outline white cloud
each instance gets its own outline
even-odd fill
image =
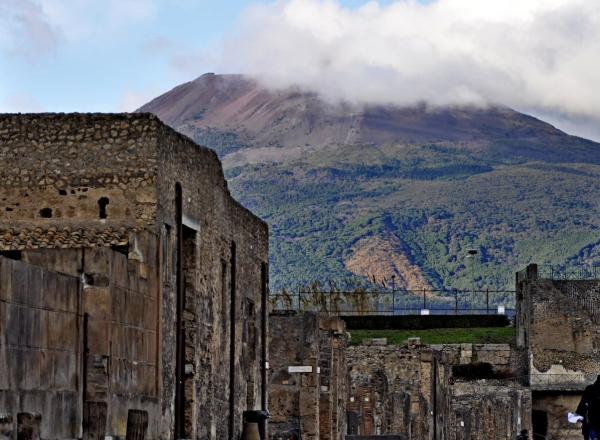
[[[41,4],[34,0],[0,0],[0,41],[0,49],[15,54],[29,58],[33,58],[41,54],[52,52],[62,39],[61,30],[50,21]]]
[[[69,39],[76,39],[93,37],[102,39],[114,37],[113,33],[133,27],[138,23],[153,19],[157,16],[160,0],[37,0],[43,7],[52,22],[63,29]]]
[[[425,5],[412,0],[396,1],[386,6],[371,2],[357,9],[344,8],[337,0],[290,0],[251,7],[243,17],[239,32],[224,43],[221,70],[251,74],[274,86],[300,85],[319,92],[330,100],[344,100],[361,103],[389,103],[407,105],[425,101],[433,105],[499,103],[522,109],[531,109],[565,115],[600,118],[600,2],[595,0],[440,0]]]
[[[57,49],[61,43],[80,41],[86,39],[93,41],[101,41],[115,37],[115,33],[126,30],[137,23],[153,19],[157,14],[160,0],[0,0],[0,50],[16,55],[32,59],[41,55],[47,55]]]

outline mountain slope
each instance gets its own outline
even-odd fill
[[[223,160],[232,194],[269,223],[271,228],[272,282],[274,289],[320,280],[340,279],[353,275],[388,279],[394,275],[399,286],[470,287],[473,276],[478,287],[512,287],[514,270],[531,261],[575,264],[596,262],[600,253],[600,144],[570,136],[537,119],[506,108],[398,108],[382,106],[358,107],[347,104],[336,105],[324,102],[318,96],[293,89],[270,91],[243,75],[206,75],[162,95],[139,109],[155,113],[168,124],[217,151]],[[479,249],[478,260],[466,260],[467,248]]]

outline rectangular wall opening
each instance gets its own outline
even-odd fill
[[[230,259],[230,309],[229,313],[230,327],[230,337],[229,346],[230,348],[229,359],[229,439],[233,440],[235,432],[235,369],[236,347],[236,246],[235,242],[231,242]]]
[[[184,359],[183,385],[184,401],[184,426],[183,431],[186,438],[195,438],[194,422],[196,411],[195,381],[196,367],[196,342],[195,337],[198,325],[197,318],[197,312],[199,294],[198,289],[197,254],[197,231],[183,225],[182,230],[183,262],[184,294],[183,308],[184,310],[183,329]]]

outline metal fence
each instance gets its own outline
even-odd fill
[[[596,280],[600,279],[600,266],[575,266],[553,265],[538,265],[538,277],[540,278],[554,280]]]
[[[515,292],[511,290],[460,290],[456,289],[422,290],[337,291],[324,291],[304,290],[301,289],[295,292],[274,294],[270,296],[272,311],[313,311],[333,315],[466,315],[499,314],[514,315],[514,304]]]

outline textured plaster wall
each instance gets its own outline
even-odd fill
[[[80,436],[81,409],[79,387],[81,379],[81,348],[79,278],[47,272],[40,268],[0,257],[0,410],[5,438],[16,438],[18,426],[17,421],[19,413],[45,414],[39,423],[45,438],[75,438]]]

